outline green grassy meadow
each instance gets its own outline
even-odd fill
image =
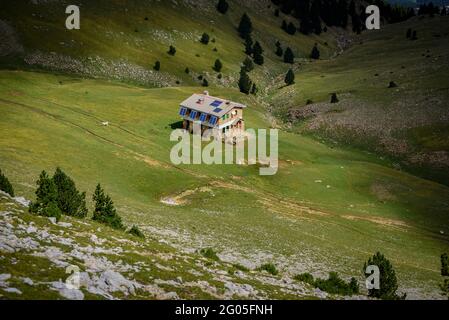
[[[447,89],[446,78],[438,71],[426,78],[419,73],[423,48],[439,43],[433,40],[416,47],[413,42],[406,43],[411,58],[402,63],[404,26],[395,24],[382,33],[367,33],[345,53],[329,60],[338,46],[334,38],[336,31],[331,29],[320,37],[298,35],[292,38],[279,28],[280,22],[265,5],[255,8],[238,7],[233,0],[229,15],[218,19],[215,11],[206,10],[198,19],[194,8],[177,8],[171,3],[159,1],[142,6],[133,1],[124,8],[121,1],[80,2],[84,12],[81,32],[68,32],[58,11],[64,6],[52,2],[39,6],[22,6],[23,12],[14,9],[12,4],[1,4],[15,25],[27,54],[34,51],[53,52],[79,59],[97,55],[110,60],[124,59],[149,70],[157,59],[161,61],[163,71],[181,80],[180,84],[161,88],[64,72],[17,63],[18,55],[1,59],[0,82],[0,167],[10,180],[19,195],[33,200],[36,180],[42,170],[52,173],[58,165],[75,180],[79,189],[87,192],[91,211],[91,196],[98,181],[106,189],[127,225],[135,224],[155,242],[160,238],[171,244],[163,249],[152,242],[145,250],[186,251],[190,254],[201,248],[212,247],[225,263],[240,263],[254,270],[263,263],[274,263],[280,271],[280,278],[307,272],[322,276],[337,270],[346,280],[353,276],[363,284],[362,264],[377,251],[381,251],[393,264],[397,272],[400,290],[408,293],[410,298],[441,298],[438,285],[441,280],[439,256],[449,248],[449,187],[396,169],[394,160],[351,144],[333,144],[326,140],[299,133],[300,123],[289,128],[281,122],[288,108],[304,105],[307,98],[317,102],[327,101],[331,91],[373,104],[387,106],[400,94],[386,91],[391,71],[407,92],[430,89],[443,91]],[[254,38],[259,39],[266,49],[264,65],[249,74],[261,84],[263,94],[257,97],[240,94],[235,86],[212,84],[208,89],[210,94],[247,104],[244,115],[247,128],[279,128],[279,170],[275,176],[259,176],[257,166],[237,165],[172,165],[169,156],[173,144],[169,139],[172,129],[179,125],[178,106],[187,96],[203,90],[198,81],[183,71],[187,67],[198,74],[213,73],[212,64],[218,56],[224,63],[223,75],[236,78],[244,54],[242,42],[234,28],[243,11],[249,12],[254,23]],[[295,86],[283,88],[277,79],[289,68],[273,53],[275,38],[295,49],[299,63]],[[434,131],[421,128],[408,133],[415,143],[430,148],[436,144],[447,146],[445,140],[431,138]],[[150,36],[154,30],[161,30],[172,37],[178,51],[174,58],[166,54],[170,40],[154,40]],[[315,42],[319,43],[323,60],[312,63],[305,60]],[[271,298],[309,298],[309,295],[287,295],[281,291],[268,289]],[[195,39],[206,30],[217,42],[203,45]],[[210,298],[205,292],[184,292],[183,298]],[[436,55],[447,55],[446,44],[432,48]],[[179,274],[159,274],[149,271],[149,276],[170,279]],[[179,199],[179,205],[166,205],[162,200],[168,197]],[[383,54],[395,52],[393,59],[381,59],[382,55],[375,51],[380,46]],[[188,256],[185,269],[195,264],[195,256]],[[116,232],[103,230],[103,238],[117,236]],[[418,32],[420,37],[433,32],[424,28]],[[267,105],[273,110],[278,119],[268,112]],[[379,72],[381,81],[371,80]],[[440,132],[448,134],[444,124]],[[66,47],[60,42],[76,44]],[[446,23],[438,20],[438,27]]]
[[[378,250],[390,257],[404,286],[415,286],[434,292],[439,278],[439,254],[447,248],[447,235],[441,235],[439,230],[449,233],[446,223],[448,189],[444,186],[391,169],[390,164],[371,155],[341,148],[332,148],[306,137],[284,132],[280,136],[280,169],[273,177],[259,176],[256,166],[218,165],[185,165],[177,167],[170,163],[169,152],[174,143],[169,141],[170,124],[177,122],[178,102],[196,88],[146,89],[92,80],[73,79],[62,76],[16,71],[3,71],[0,76],[1,100],[1,156],[2,170],[8,174],[18,194],[33,198],[34,182],[41,170],[53,171],[59,165],[74,178],[81,190],[87,190],[89,198],[96,183],[100,182],[111,195],[120,213],[128,224],[137,223],[144,231],[148,225],[164,236],[164,230],[173,230],[181,234],[188,233],[189,237],[174,236],[173,241],[191,248],[212,247],[219,252],[232,255],[231,260],[240,256],[253,263],[254,255],[261,252],[288,273],[300,270],[325,273],[334,269],[347,276],[360,276],[360,269],[366,257]],[[245,112],[248,127],[269,127],[254,101],[248,101],[249,108]],[[179,206],[168,206],[160,202],[163,197],[177,195],[187,190],[197,190],[185,198],[186,202]],[[110,121],[110,127],[103,127],[100,121]],[[240,96],[234,92],[217,93],[221,94]],[[300,259],[307,251],[307,260]]]

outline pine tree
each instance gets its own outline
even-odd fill
[[[286,32],[291,35],[294,35],[295,34],[297,29],[295,25],[291,22],[287,25],[287,29]]]
[[[252,86],[251,90],[251,94],[256,95],[258,91],[258,89],[255,83],[253,83]]]
[[[173,56],[176,54],[176,48],[174,46],[170,45],[168,53],[169,54]]]
[[[287,86],[291,85],[295,83],[295,77],[294,73],[292,69],[289,69],[288,72],[287,72],[284,80]]]
[[[254,62],[258,65],[263,65],[264,63],[264,59],[263,55],[259,54],[254,54]]]
[[[282,57],[283,53],[283,51],[281,47],[279,45],[276,49],[275,54],[280,57]]]
[[[58,196],[57,188],[53,180],[48,175],[46,171],[42,171],[36,183],[38,187],[35,192],[36,196],[36,200],[30,204],[29,209],[30,212],[39,215],[51,217],[55,217],[58,221],[61,216],[61,212],[57,204]]]
[[[262,54],[264,51],[259,42],[257,40],[256,43],[254,45],[253,50],[253,54]]]
[[[251,34],[252,30],[252,23],[249,17],[245,12],[242,17],[238,27],[238,31],[240,35],[243,39],[245,39],[247,35]]]
[[[284,62],[287,63],[293,64],[294,62],[294,56],[293,51],[289,48],[291,47],[287,47],[284,53]]]
[[[243,67],[240,72],[240,78],[238,84],[241,93],[249,94],[250,90],[251,90],[252,82],[245,70]]]
[[[336,93],[332,93],[331,96],[331,103],[338,103],[339,101],[337,97],[337,94]]]
[[[153,67],[154,70],[159,71],[161,66],[160,61],[156,61],[154,66]]]
[[[187,66],[185,69],[185,73],[188,74],[190,73],[190,70]]]
[[[201,37],[200,42],[206,45],[209,43],[210,39],[209,35],[207,33],[203,33]]]
[[[357,280],[353,277],[352,277],[349,284],[349,289],[352,294],[358,294],[359,292],[359,284]]]
[[[254,62],[259,65],[263,65],[264,61],[263,52],[263,50],[259,42],[257,40],[252,50],[253,52]]]
[[[245,38],[245,53],[248,55],[252,55],[253,51],[253,42],[252,38],[250,34],[248,34]]]
[[[247,72],[249,72],[253,70],[254,69],[254,65],[252,61],[249,57],[246,57],[244,61],[243,62],[243,66],[242,68]]]
[[[14,190],[11,184],[6,176],[2,173],[1,168],[0,171],[0,190],[1,190],[7,193],[12,197],[14,197]]]
[[[72,216],[80,218],[84,218],[87,214],[87,210],[85,198],[85,192],[81,193],[77,190],[74,181],[68,176],[58,167],[55,172],[53,176],[53,180],[56,186],[58,195],[57,200],[58,206],[62,213]]]
[[[125,229],[122,223],[121,218],[117,213],[112,201],[109,195],[105,195],[104,190],[102,189],[100,184],[98,184],[95,191],[93,195],[93,200],[95,203],[95,208],[93,213],[93,217],[92,219],[98,222],[103,223],[115,229]]]
[[[227,10],[228,12],[229,5],[226,0],[219,0],[219,1],[216,7],[218,12],[223,13],[221,14],[226,14]]]
[[[206,78],[204,78],[202,82],[202,86],[204,87],[208,87],[209,85],[209,84]]]
[[[215,59],[217,60],[215,61],[213,69],[218,72],[220,72],[222,68],[223,65],[222,64],[220,60],[219,59]]]
[[[383,255],[378,251],[373,257],[369,258],[367,262],[365,262],[363,272],[365,273],[366,268],[370,265],[376,265],[379,269],[380,275],[380,289],[368,289],[368,296],[383,299],[394,300],[405,299],[405,293],[403,297],[398,296],[396,292],[398,288],[397,279],[394,269],[392,265],[388,259]]]
[[[315,44],[311,52],[310,58],[311,56],[311,58],[316,60],[320,58],[320,53],[318,49],[317,44]]]

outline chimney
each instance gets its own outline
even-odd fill
[[[208,91],[204,91],[203,93],[205,96],[209,96],[209,92]]]

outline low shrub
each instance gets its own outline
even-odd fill
[[[309,284],[314,285],[314,276],[309,273],[303,273],[295,276],[294,279],[299,281],[304,282]]]
[[[232,266],[236,269],[244,272],[248,272],[249,270],[248,268],[242,265],[237,263],[238,264],[233,264]]]
[[[270,263],[269,263],[261,265],[258,269],[260,271],[265,271],[273,275],[277,275],[279,272],[274,264]]]
[[[130,234],[143,239],[146,237],[144,235],[136,225],[133,225],[128,232]]]
[[[348,283],[341,279],[336,272],[330,272],[328,278],[328,279],[315,278],[309,273],[304,273],[296,275],[294,279],[302,282],[307,283],[321,290],[331,294],[348,295],[359,294],[359,284],[355,278],[351,278],[350,282]]]
[[[219,261],[219,258],[216,253],[212,248],[204,248],[199,251],[200,254],[204,257],[212,260]]]
[[[330,272],[327,280],[317,278],[314,285],[321,290],[332,294],[347,295],[351,295],[358,292],[354,292],[349,283],[346,283],[344,280],[340,278],[336,272]],[[356,285],[358,289],[358,282]],[[351,285],[354,287],[354,283]]]

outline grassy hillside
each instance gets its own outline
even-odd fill
[[[279,27],[283,19],[292,20],[287,16],[274,17],[270,0],[242,3],[230,0],[230,10],[225,16],[216,11],[214,1],[182,1],[178,3],[173,1],[128,1],[125,6],[119,1],[77,1],[82,16],[81,30],[66,30],[65,25],[65,3],[57,1],[42,2],[34,6],[27,1],[1,4],[0,18],[14,28],[23,47],[19,56],[24,57],[28,67],[41,67],[92,76],[113,77],[145,85],[159,86],[176,85],[176,81],[189,85],[198,84],[197,75],[204,74],[210,82],[226,86],[236,86],[240,65],[245,58],[243,40],[239,37],[236,29],[243,13],[247,12],[253,23],[253,39],[260,42],[265,51],[265,65],[254,73],[253,78],[262,83],[268,79],[267,75],[277,74],[286,70],[287,66],[280,63],[281,59],[274,54],[276,41],[290,45],[298,57],[307,57],[315,42],[322,44],[323,56],[332,56],[336,46],[332,31],[320,37],[298,35],[290,36]],[[218,57],[223,63],[223,81],[216,80],[217,73],[212,69],[214,62]],[[205,46],[198,41],[203,32],[207,32],[214,41]],[[9,63],[3,62],[9,66],[17,65],[18,55],[11,55]],[[177,51],[175,57],[166,54],[170,45],[174,45]],[[152,67],[158,59],[161,63],[161,72],[153,72]],[[188,75],[184,73],[186,66],[193,72]],[[111,64],[116,68],[108,68]]]
[[[336,59],[329,61],[321,61],[305,64],[298,70],[295,86],[280,89],[273,92],[271,103],[277,105],[278,114],[285,115],[290,114],[289,121],[293,121],[293,127],[302,132],[317,134],[332,141],[359,147],[382,154],[395,160],[399,166],[414,173],[447,185],[449,184],[449,149],[448,140],[449,115],[447,100],[449,93],[449,45],[447,28],[449,17],[416,17],[407,22],[386,26],[380,31],[366,32],[359,38],[354,39],[353,46]],[[414,41],[406,38],[406,31],[410,28],[417,31],[418,39]],[[339,104],[329,104],[331,92],[336,92],[340,100]],[[387,88],[392,80],[398,87]],[[306,106],[309,99],[315,102]]]
[[[337,57],[337,35],[344,34],[342,30],[330,30],[320,37],[299,35],[289,36],[278,27],[283,18],[275,18],[267,0],[241,6],[232,0],[229,14],[222,18],[208,1],[188,2],[129,2],[124,7],[121,1],[81,1],[82,26],[80,31],[65,31],[62,3],[49,1],[34,5],[23,2],[16,5],[1,3],[0,19],[14,29],[8,36],[17,42],[11,54],[0,58],[0,167],[20,195],[33,200],[36,180],[42,169],[52,172],[58,166],[62,167],[90,197],[98,181],[110,195],[127,225],[137,224],[149,239],[138,246],[123,247],[124,252],[139,250],[135,257],[119,256],[127,264],[145,266],[144,274],[127,270],[125,277],[149,285],[158,285],[158,279],[169,281],[181,276],[199,284],[192,290],[170,285],[164,293],[175,291],[180,298],[236,297],[224,283],[244,280],[261,292],[248,297],[293,298],[321,297],[318,293],[298,283],[285,289],[280,283],[292,283],[294,275],[305,271],[324,277],[330,271],[338,271],[346,280],[353,276],[363,283],[361,268],[368,257],[379,250],[391,260],[397,271],[400,288],[412,298],[441,298],[438,286],[440,280],[439,257],[448,247],[449,187],[398,170],[396,161],[354,148],[355,143],[333,145],[298,133],[305,123],[294,123],[290,131],[267,111],[267,107],[284,120],[291,107],[302,107],[307,99],[327,101],[329,92],[337,92],[343,103],[361,100],[365,106],[387,106],[406,87],[408,93],[428,88],[444,95],[445,79],[438,69],[430,76],[432,82],[416,80],[428,74],[429,69],[416,70],[426,58],[418,56],[429,44],[420,38],[425,31],[417,22],[409,22],[418,30],[419,42],[404,42],[406,24],[391,27],[382,32],[363,35],[350,50]],[[258,166],[216,165],[173,165],[170,161],[170,132],[179,125],[178,104],[194,92],[202,91],[196,76],[201,73],[214,80],[216,76],[211,68],[216,56],[224,62],[224,81],[212,80],[209,93],[247,104],[244,114],[247,128],[280,127],[279,147],[280,167],[276,176],[258,176]],[[250,73],[263,90],[257,97],[240,94],[235,85],[239,65],[244,57],[243,46],[235,28],[243,11],[248,12],[255,26],[253,38],[261,41],[265,49],[266,64]],[[33,262],[33,250],[20,248],[0,263],[0,273],[10,273],[25,297],[36,297],[36,291],[19,283],[19,277],[34,277],[39,282],[51,282],[63,277],[61,267],[50,262],[49,257]],[[71,239],[84,245],[96,244],[79,234],[94,234],[107,240],[111,249],[126,235],[95,225],[89,219],[79,222],[69,219]],[[276,39],[293,48],[298,53],[296,86],[281,87],[282,77],[288,67],[273,54]],[[213,248],[221,259],[210,271],[210,264],[196,261],[201,248]],[[18,213],[28,225],[32,222],[54,234],[61,231],[45,219]],[[231,269],[233,264],[243,265],[252,271],[225,279],[216,275]],[[279,276],[267,278],[256,269],[264,263],[274,263],[280,271]],[[305,58],[317,41],[323,57],[333,59],[310,63]],[[26,211],[5,198],[0,205],[3,228],[11,207]],[[217,40],[206,47],[197,41],[204,30]],[[410,63],[417,85],[405,75],[399,75],[403,61],[408,72]],[[142,298],[158,297],[156,288],[150,286],[150,292],[127,296]],[[440,45],[431,56],[443,60],[447,51]],[[31,273],[26,262],[43,264],[41,272]],[[392,79],[399,84],[398,91],[388,91],[384,88]],[[166,54],[169,44],[176,45],[177,54],[173,57]],[[151,70],[155,59],[162,62],[160,74]],[[405,45],[413,52],[401,59],[399,52]],[[214,296],[209,286],[201,287],[202,280],[219,290]],[[82,271],[90,268],[86,261],[79,261]],[[45,244],[60,247],[56,238]],[[167,251],[175,257],[162,262]],[[445,23],[438,19],[433,20],[439,29]],[[193,75],[184,74],[185,66],[194,71]],[[20,298],[1,289],[1,295]],[[370,79],[379,72],[379,82]],[[84,290],[85,298],[96,298]],[[162,272],[166,266],[177,271]],[[110,126],[102,126],[101,121],[109,121]],[[74,248],[64,248],[65,256]],[[440,30],[440,42],[446,35]],[[20,268],[14,266],[14,261],[20,261]],[[416,140],[425,136],[417,132]],[[385,53],[394,53],[394,60]],[[55,297],[50,289],[46,294]]]
[[[173,143],[169,141],[170,125],[177,121],[177,103],[197,88],[144,89],[92,80],[17,71],[2,71],[0,78],[2,119],[0,141],[2,170],[7,173],[19,194],[32,199],[35,181],[41,169],[51,171],[58,165],[65,169],[90,196],[96,183],[101,182],[112,196],[127,224],[135,223],[148,234],[162,238],[185,250],[212,247],[228,260],[254,268],[263,263],[274,262],[289,277],[301,271],[311,271],[319,275],[335,269],[347,276],[361,276],[359,271],[365,259],[376,250],[381,250],[395,263],[403,288],[418,296],[435,294],[439,277],[438,256],[447,246],[447,188],[394,170],[389,163],[355,151],[333,148],[291,133],[282,132],[280,138],[280,170],[274,177],[260,177],[255,166],[173,166],[169,161],[169,152]],[[248,127],[269,127],[256,103],[233,91],[211,92],[247,102],[250,108],[245,111]],[[167,196],[176,199],[180,206],[168,206],[160,201]],[[100,126],[104,120],[110,121],[111,127]]]

